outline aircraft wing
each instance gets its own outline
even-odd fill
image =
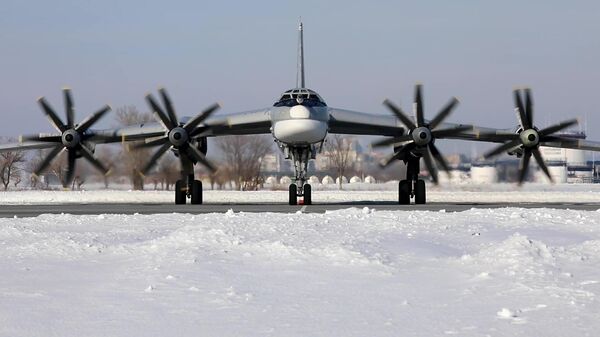
[[[18,151],[23,150],[43,149],[56,147],[56,145],[52,143],[42,142],[16,142],[12,143],[0,144],[0,152]]]
[[[405,128],[397,120],[394,116],[388,115],[379,115],[330,107],[328,110],[330,118],[329,121],[329,132],[336,134],[375,135],[382,136],[398,136],[405,133]]]
[[[241,135],[260,134],[266,134],[271,133],[272,120],[271,117],[271,107],[244,112],[228,114],[219,116],[217,115],[208,119],[204,124],[210,128],[206,133],[207,136]]]
[[[406,128],[395,116],[375,114],[348,110],[336,108],[329,108],[330,119],[329,122],[329,133],[382,136],[401,136],[406,132]],[[503,143],[505,138],[501,137],[507,134],[514,135],[514,130],[510,129],[500,129],[490,128],[467,124],[447,123],[442,123],[437,129],[448,129],[460,127],[469,127],[464,131],[460,132],[459,134],[447,137],[449,139],[458,139],[476,141]]]
[[[203,129],[202,135],[209,137],[231,135],[265,134],[271,132],[271,119],[270,108],[266,108],[251,111],[221,115],[212,116],[196,128]],[[164,127],[158,122],[151,122],[142,124],[110,129],[96,130],[90,130],[86,131],[86,141],[97,143],[112,143],[128,141],[142,140],[155,137],[163,136],[165,133]],[[52,148],[56,146],[56,143],[33,141],[21,141],[13,143],[0,144],[0,152],[23,150]],[[181,122],[186,123],[190,118],[183,118]]]
[[[203,136],[210,137],[230,135],[239,135],[262,134],[270,133],[271,123],[271,119],[270,108],[249,111],[222,115],[211,116],[195,129],[201,129]],[[125,127],[121,128],[95,131],[96,139],[97,143],[105,143],[123,141],[131,141],[160,136],[164,135],[165,131],[163,127],[160,123],[149,123],[138,125]],[[185,123],[190,120],[190,117],[183,117],[180,122]]]
[[[557,138],[551,141],[541,142],[540,145],[543,146],[548,147],[565,148],[581,150],[600,151],[600,142],[595,141],[591,141],[580,139],[570,139],[566,137],[555,137]]]

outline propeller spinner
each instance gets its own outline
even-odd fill
[[[407,154],[419,157],[423,157],[427,169],[431,176],[434,183],[438,184],[438,173],[433,160],[449,174],[449,167],[446,161],[434,143],[436,139],[446,138],[458,135],[462,132],[472,129],[472,126],[459,126],[448,128],[437,128],[447,118],[459,102],[457,98],[453,97],[438,113],[431,121],[426,122],[424,116],[422,93],[422,85],[418,84],[415,88],[415,100],[414,100],[416,116],[416,121],[409,117],[397,106],[387,99],[382,103],[389,108],[396,117],[400,120],[407,130],[406,134],[377,142],[372,144],[375,147],[379,147],[394,144],[395,153],[382,164],[385,167],[389,165],[395,160],[405,158]]]
[[[68,155],[68,165],[67,174],[63,182],[63,187],[68,186],[72,181],[74,174],[77,157],[83,157],[102,173],[106,174],[110,171],[93,155],[93,151],[84,142],[93,136],[85,132],[108,112],[112,109],[107,105],[88,117],[79,124],[74,123],[75,116],[73,100],[70,89],[66,88],[63,91],[66,116],[66,123],[64,123],[44,97],[39,98],[38,102],[44,113],[49,119],[51,123],[60,134],[56,135],[37,135],[20,137],[24,140],[52,143],[56,144],[34,171],[34,175],[40,175],[43,171],[47,169],[51,162],[62,153],[66,151]]]
[[[221,107],[218,103],[213,104],[185,124],[180,122],[177,116],[169,96],[164,88],[160,88],[159,93],[163,102],[165,109],[162,108],[150,93],[146,95],[146,99],[152,110],[165,129],[165,135],[159,138],[140,144],[139,147],[146,147],[161,146],[158,150],[151,158],[148,163],[143,169],[141,173],[145,175],[155,166],[160,158],[172,147],[178,150],[180,159],[184,165],[183,161],[188,160],[194,163],[200,163],[213,172],[217,169],[207,160],[205,156],[192,142],[194,137],[201,137],[209,131],[212,126],[207,126],[197,127]]]

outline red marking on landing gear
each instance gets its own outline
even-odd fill
[[[300,205],[304,205],[304,199],[299,199],[298,204]]]

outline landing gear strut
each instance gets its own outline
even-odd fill
[[[416,157],[417,158],[410,158],[407,162],[406,180],[401,180],[399,183],[399,204],[406,205],[410,204],[410,199],[414,197],[415,201],[415,204],[426,204],[426,189],[425,182],[421,179],[418,178],[420,167],[420,163],[419,165],[420,158]]]
[[[288,147],[284,150],[292,160],[294,165],[295,175],[293,182],[289,187],[289,205],[298,205],[298,197],[303,197],[303,205],[312,205],[312,189],[310,184],[306,184],[307,178],[306,179],[307,174],[308,162],[310,159],[314,159],[315,150],[313,146],[304,146],[300,147]]]
[[[191,198],[190,203],[197,205],[203,203],[203,191],[202,182],[195,179],[193,171],[193,163],[185,159],[181,159],[182,169],[181,173],[182,179],[177,181],[175,185],[175,204],[186,204],[187,198]]]

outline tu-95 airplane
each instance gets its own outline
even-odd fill
[[[300,196],[307,205],[312,204],[312,188],[307,182],[308,162],[316,156],[329,134],[344,134],[382,136],[387,138],[372,144],[376,146],[393,146],[394,153],[381,164],[385,167],[395,160],[401,160],[407,165],[406,178],[399,182],[398,199],[399,204],[410,204],[412,198],[417,205],[426,203],[425,181],[419,178],[421,158],[434,183],[438,182],[438,166],[449,173],[448,165],[435,144],[438,139],[457,139],[501,143],[483,156],[489,158],[505,152],[521,157],[519,184],[524,181],[532,155],[547,177],[552,178],[539,150],[540,146],[600,151],[600,143],[572,138],[558,132],[578,123],[575,118],[541,129],[533,124],[533,104],[530,89],[514,90],[515,110],[519,124],[516,128],[500,129],[444,122],[459,102],[454,97],[431,119],[425,119],[421,85],[416,85],[412,116],[387,99],[383,103],[393,114],[384,115],[352,111],[328,106],[321,96],[305,86],[303,28],[300,22],[296,88],[284,92],[272,106],[256,110],[219,116],[214,114],[220,106],[214,103],[196,116],[179,118],[165,89],[159,89],[162,105],[149,93],[145,97],[158,122],[112,129],[98,130],[90,128],[111,109],[105,106],[78,124],[74,121],[74,105],[69,88],[64,90],[66,122],[62,120],[43,97],[38,100],[42,110],[58,133],[21,136],[18,143],[0,145],[0,152],[31,149],[51,149],[33,173],[39,175],[48,167],[53,159],[66,151],[68,158],[68,170],[64,184],[72,182],[77,158],[84,158],[105,174],[110,170],[93,155],[96,144],[129,141],[143,141],[141,147],[159,147],[139,174],[147,174],[169,149],[179,158],[181,166],[181,179],[177,181],[175,191],[175,204],[185,204],[188,198],[194,204],[202,204],[202,183],[194,177],[194,165],[199,164],[214,172],[214,167],[206,158],[208,137],[231,135],[271,134],[286,158],[293,161],[295,176],[289,188],[289,205],[296,205]]]

